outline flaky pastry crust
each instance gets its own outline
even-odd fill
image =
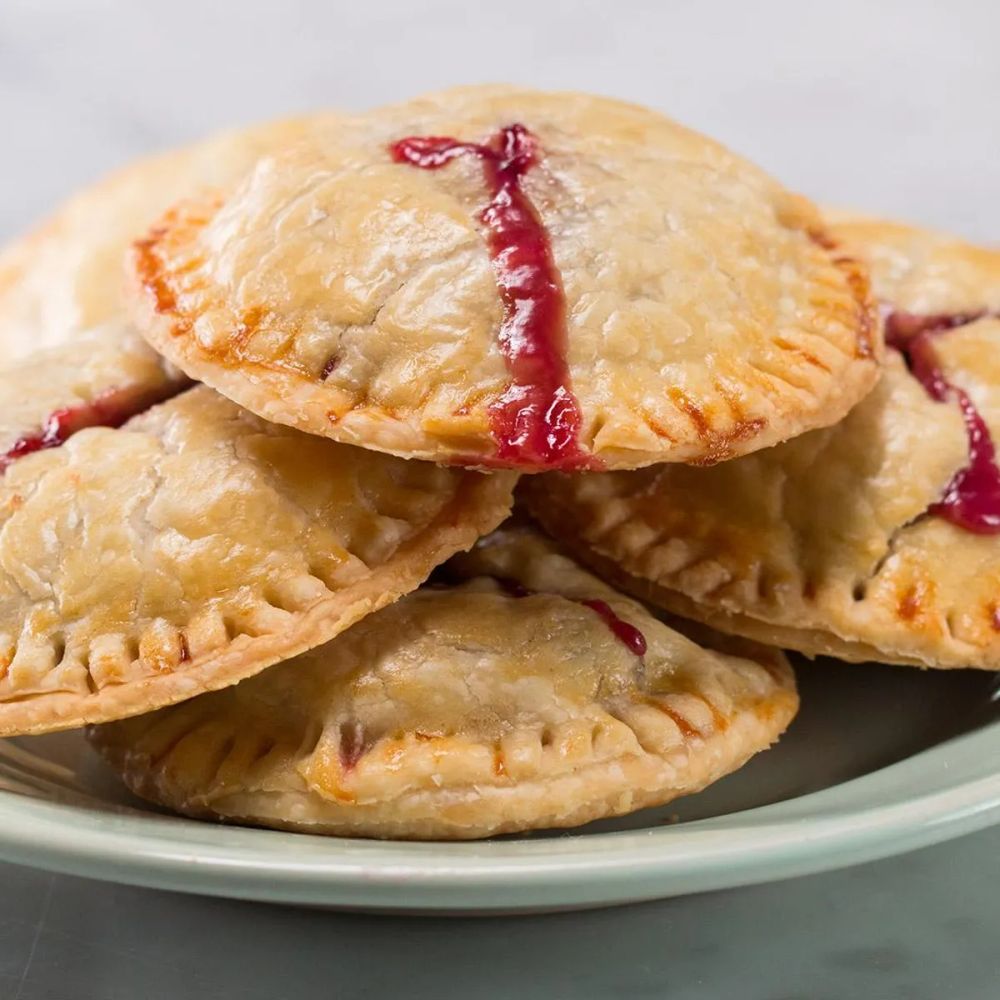
[[[124,256],[129,245],[150,223],[178,199],[196,194],[201,190],[231,183],[244,174],[263,153],[296,142],[312,127],[326,128],[333,123],[332,115],[275,122],[224,133],[191,146],[136,161],[106,177],[70,199],[35,230],[0,251],[0,368],[8,366],[41,349],[72,342],[80,332],[117,326],[125,332],[128,327],[122,293]]]
[[[158,215],[179,198],[231,182],[247,171],[264,151],[293,144],[311,128],[329,128],[332,116],[269,123],[220,135],[195,145],[138,161],[110,175],[67,201],[42,226],[0,251],[0,453],[4,453],[21,438],[43,433],[52,415],[101,405],[106,410],[137,410],[169,396],[190,381],[139,338],[127,316],[123,296],[125,252],[130,244]]]
[[[504,307],[479,216],[487,200],[481,163],[458,156],[442,169],[422,170],[392,161],[389,145],[410,135],[449,136],[481,143],[503,126],[521,122],[537,137],[540,161],[521,181],[548,234],[566,301],[566,360],[581,419],[578,442],[590,463],[631,469],[658,461],[714,463],[837,421],[871,388],[877,376],[880,336],[864,268],[837,248],[810,205],[725,149],[653,112],[607,99],[496,86],[446,91],[319,130],[285,153],[263,158],[243,183],[173,207],[134,249],[131,266],[136,321],[149,342],[185,371],[264,417],[336,439],[409,457],[473,464],[500,464],[490,411],[512,383],[499,340]]]
[[[319,833],[384,837],[465,839],[536,828],[571,826],[655,804],[701,789],[776,740],[798,708],[792,671],[779,652],[747,644],[740,657],[698,647],[525,532],[503,532],[450,565],[451,585],[425,587],[352,627],[333,642],[228,689],[156,713],[92,729],[92,740],[136,794],[190,815]],[[623,619],[641,628],[649,646],[641,658],[622,644],[582,599],[605,599]],[[509,593],[511,579],[536,593],[518,597]]]
[[[890,351],[881,384],[836,427],[815,431],[775,448],[710,469],[662,468],[609,476],[545,477],[526,485],[525,498],[538,519],[574,553],[628,590],[673,611],[729,631],[813,655],[827,654],[854,661],[876,660],[930,667],[1000,668],[1000,536],[976,534],[927,512],[968,461],[966,434],[956,401],[934,402],[894,350]],[[924,315],[986,316],[934,336],[934,350],[947,380],[967,391],[996,439],[1000,430],[1000,320],[989,315],[1000,308],[1000,253],[899,224],[853,219],[832,227],[845,249],[872,266],[876,292],[888,308]]]
[[[510,509],[512,475],[488,476],[381,456],[266,423],[205,387],[197,387],[131,420],[120,429],[92,428],[75,433],[63,446],[17,458],[0,478],[0,736],[39,732],[128,716],[234,683],[278,661],[326,641],[352,623],[417,586],[435,566],[497,525]]]

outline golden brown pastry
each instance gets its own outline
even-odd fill
[[[71,198],[34,231],[0,251],[0,368],[40,349],[73,341],[82,332],[127,325],[122,293],[124,257],[129,244],[174,202],[204,188],[227,184],[244,174],[264,152],[294,143],[311,127],[326,128],[333,122],[332,115],[268,123],[216,136],[191,146],[137,161],[119,170]]]
[[[887,337],[893,345],[880,386],[836,427],[816,431],[776,448],[710,469],[668,467],[603,476],[548,476],[527,485],[526,497],[537,518],[573,552],[627,589],[673,611],[729,631],[811,654],[935,667],[1000,668],[1000,482],[993,440],[1000,428],[1000,253],[899,224],[857,220],[834,226],[834,237],[873,268],[876,293],[885,305]]]
[[[123,300],[124,256],[131,241],[174,201],[208,186],[228,183],[245,173],[263,152],[298,141],[310,127],[327,128],[333,121],[331,115],[271,123],[217,136],[196,145],[133,163],[72,198],[36,230],[0,252],[0,469],[6,465],[8,452],[21,453],[43,441],[56,443],[83,426],[119,424],[134,412],[172,395],[189,380],[155,353],[135,331],[127,317]]]
[[[793,674],[780,653],[747,643],[739,657],[700,648],[523,531],[497,534],[451,566],[452,586],[426,586],[351,628],[332,642],[233,687],[155,713],[95,728],[90,737],[135,793],[188,815],[321,833],[383,837],[466,839],[535,828],[570,826],[668,801],[703,788],[775,741],[797,709]]]
[[[278,661],[322,643],[364,616],[417,586],[435,566],[497,525],[509,510],[513,477],[450,470],[355,449],[264,422],[202,386],[131,419],[117,430],[96,426],[76,432],[63,445],[9,457],[0,483],[0,735],[47,731],[139,713],[236,682]]]
[[[0,365],[0,473],[15,459],[39,449],[56,446],[87,426],[118,426],[134,414],[181,391],[189,380],[165,364],[135,332],[124,325],[113,324],[84,331],[76,331],[73,341],[42,348],[22,358]]]
[[[411,457],[518,469],[631,468],[655,462],[714,463],[837,421],[873,386],[881,345],[865,271],[835,246],[810,205],[725,149],[651,111],[607,99],[500,87],[450,90],[316,130],[292,149],[263,158],[241,183],[175,206],[136,246],[130,262],[137,323],[152,344],[179,367],[265,418],[338,440]]]
[[[182,391],[188,380],[161,360],[129,326],[120,293],[123,250],[142,225],[177,197],[244,172],[263,150],[298,139],[317,120],[261,126],[134,165],[72,200],[37,232],[9,248],[0,258],[0,560],[0,735],[50,730],[140,712],[232,682],[330,637],[362,616],[418,585],[435,565],[497,524],[509,508],[511,478],[459,475],[420,464],[405,464],[268,425],[202,387],[143,414],[150,406]]]

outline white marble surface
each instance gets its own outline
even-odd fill
[[[649,103],[727,142],[816,199],[923,221],[991,241],[1000,228],[1000,4],[986,0],[847,0],[825,5],[794,0],[756,2],[509,0],[491,5],[452,0],[271,2],[191,0],[0,0],[0,238],[24,229],[75,187],[129,158],[232,124],[319,107],[357,108],[460,81],[501,80],[604,92]],[[892,861],[779,885],[603,913],[501,922],[400,921],[332,916],[157,894],[0,867],[0,997],[21,1000],[355,996],[646,997],[836,1000],[847,997],[992,999],[1000,994],[996,941],[1000,830]]]

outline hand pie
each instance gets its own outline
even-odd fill
[[[426,586],[359,623],[328,644],[227,689],[155,713],[92,729],[90,737],[135,793],[189,815],[320,833],[385,837],[466,839],[535,828],[571,826],[653,805],[699,790],[774,742],[798,708],[793,675],[781,653],[747,644],[745,656],[725,655],[698,647],[528,534],[503,532],[451,566],[452,586]]]
[[[362,451],[264,422],[201,386],[130,420],[117,430],[97,426],[77,432],[62,445],[10,457],[0,483],[0,736],[52,730],[144,712],[236,681],[329,639],[352,623],[418,585],[435,566],[497,525],[509,510],[513,477],[450,470]]]
[[[853,221],[834,227],[834,237],[873,269],[876,293],[884,304],[890,349],[879,386],[836,427],[815,431],[775,448],[710,469],[664,467],[626,474],[545,477],[528,485],[527,500],[541,523],[585,561],[598,566],[621,586],[673,611],[742,635],[812,654],[933,667],[1000,667],[1000,480],[993,444],[1000,422],[1000,254],[946,237],[890,223]]]
[[[634,468],[655,462],[713,463],[837,421],[874,385],[881,346],[864,270],[835,247],[811,206],[720,146],[650,111],[607,99],[500,87],[473,87],[444,92],[313,131],[295,147],[262,159],[242,183],[176,205],[136,245],[130,262],[137,323],[149,342],[183,370],[267,419],[353,444],[437,462],[524,469]]]

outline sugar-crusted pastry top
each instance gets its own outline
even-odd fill
[[[449,565],[450,585],[427,586],[361,622],[330,643],[234,687],[156,713],[97,728],[91,736],[138,794],[192,814],[321,832],[389,837],[475,837],[528,828],[569,825],[663,801],[701,788],[777,738],[798,706],[791,670],[778,652],[747,644],[741,657],[700,648],[523,531],[506,531]],[[642,656],[623,643],[587,601],[598,601],[646,637]]]
[[[604,98],[477,86],[444,92],[319,129],[283,153],[264,157],[241,183],[175,206],[136,246],[131,263],[136,321],[152,344],[181,368],[264,417],[337,439],[407,456],[462,463],[540,467],[634,467],[660,461],[715,462],[838,420],[874,384],[880,341],[864,269],[834,246],[812,207],[724,148],[650,111]]]
[[[907,365],[900,351],[890,350],[880,386],[836,427],[815,431],[779,447],[711,469],[663,468],[610,476],[552,477],[528,485],[531,506],[547,528],[626,586],[670,608],[726,629],[807,652],[932,666],[1000,668],[1000,538],[986,519],[969,527],[952,503],[970,462],[970,447],[979,450],[979,501],[996,486],[996,467],[989,460],[990,436],[1000,433],[1000,320],[991,315],[1000,305],[1000,254],[899,224],[854,219],[833,227],[836,239],[872,266],[878,294],[911,364],[934,364],[944,385],[939,401]],[[963,391],[970,422],[980,417],[986,438],[972,446],[963,419]],[[928,328],[920,356],[913,337]]]
[[[235,681],[328,639],[353,622],[418,585],[435,565],[495,526],[509,510],[512,477],[460,472],[354,449],[262,421],[201,386],[128,421],[119,431],[101,427],[80,430],[62,446],[17,458],[0,478],[0,735],[44,731],[143,712]]]

